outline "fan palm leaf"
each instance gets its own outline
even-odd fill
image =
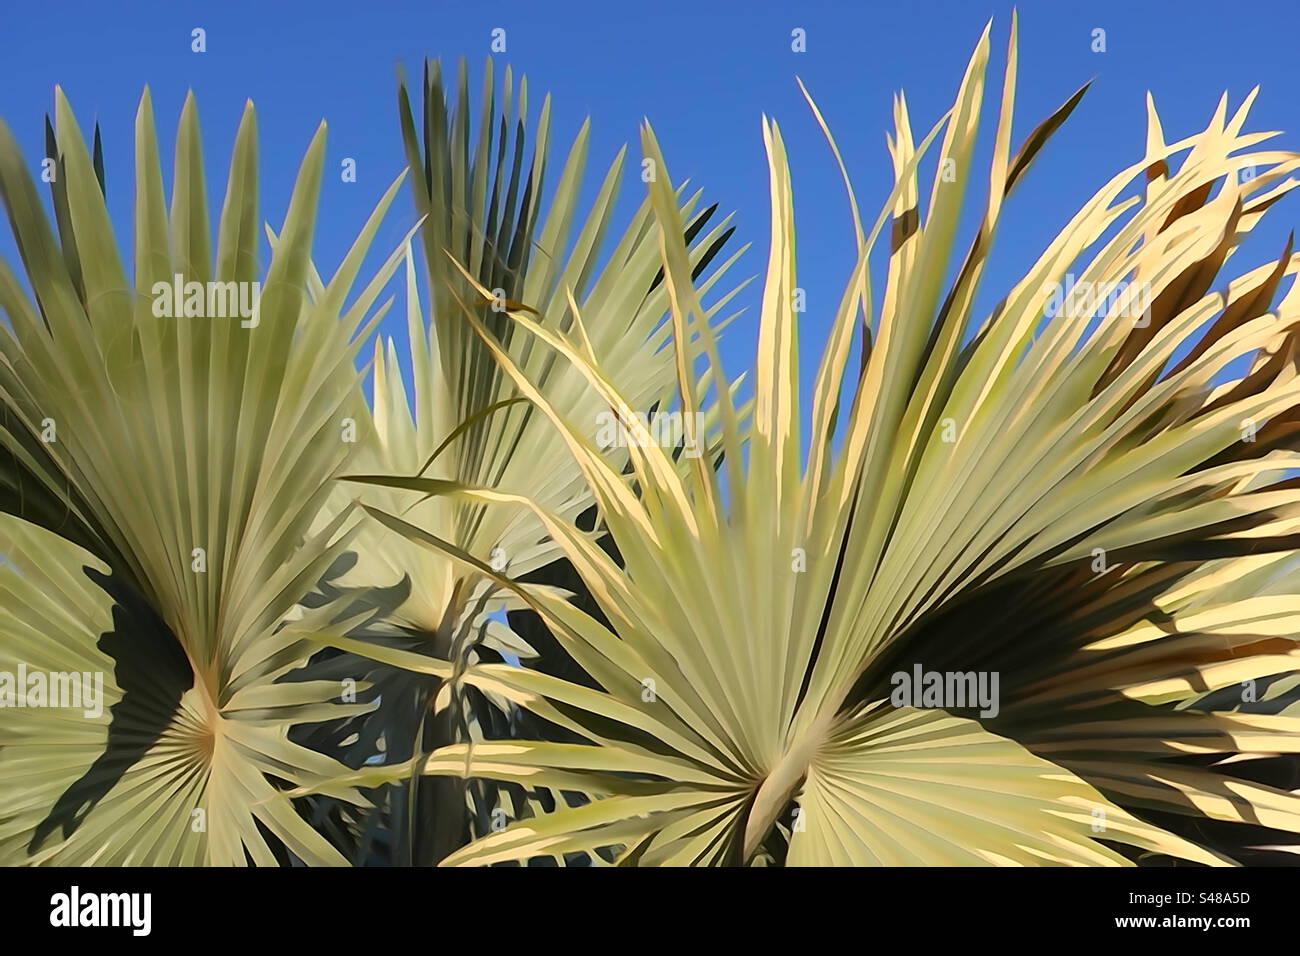
[[[573,308],[582,308],[592,348],[637,409],[648,410],[672,397],[675,363],[654,218],[648,201],[641,205],[617,243],[606,242],[624,173],[625,148],[608,168],[589,212],[583,218],[577,202],[585,180],[590,122],[584,123],[569,151],[547,214],[541,205],[549,150],[549,97],[530,145],[526,79],[516,86],[508,68],[499,101],[489,63],[476,139],[471,133],[468,82],[463,65],[457,94],[445,89],[439,65],[426,66],[423,138],[417,137],[407,89],[399,91],[402,121],[413,178],[431,306],[425,316],[414,261],[407,259],[408,343],[414,380],[409,394],[394,343],[376,348],[372,416],[355,466],[383,474],[423,474],[518,491],[574,519],[593,503],[577,465],[562,457],[543,470],[558,442],[552,428],[521,400],[516,388],[463,320],[463,308],[473,303],[528,374],[572,417],[594,423],[603,406],[578,371],[515,331],[506,309],[523,305],[555,329],[571,329]],[[412,496],[374,487],[363,490],[366,501],[402,509],[410,522],[449,537],[520,576],[554,562],[561,554],[533,520],[469,501],[432,499],[412,505]],[[374,587],[414,578],[410,596],[394,611],[393,622],[430,633],[446,632],[451,604],[465,605],[474,589],[454,562],[414,546],[407,548],[372,525],[356,543],[357,563],[336,582]],[[732,232],[729,217],[708,229],[717,207],[700,210],[698,192],[681,207],[694,274],[704,273]],[[702,291],[719,283],[742,249],[707,276]],[[739,292],[733,287],[710,309],[711,320]],[[337,493],[358,497],[355,485]]]
[[[319,649],[282,629],[285,620],[304,617],[299,603],[347,544],[358,515],[340,512],[324,527],[312,529],[353,446],[343,437],[359,397],[358,349],[381,314],[375,300],[402,260],[400,249],[355,296],[351,290],[400,179],[388,190],[333,279],[314,296],[307,295],[309,260],[325,154],[323,123],[308,149],[266,273],[260,273],[256,117],[249,102],[238,131],[218,233],[211,236],[197,110],[191,95],[181,115],[170,209],[166,201],[151,99],[147,90],[137,113],[133,272],[124,267],[109,220],[102,178],[60,90],[51,138],[57,235],[48,223],[27,165],[7,128],[0,126],[0,186],[33,298],[7,264],[0,263],[0,303],[9,324],[0,328],[1,498],[4,607],[0,652],[6,665],[103,673],[107,708],[94,719],[54,709],[16,709],[0,727],[1,844],[4,861],[108,864],[346,862],[292,807],[272,798],[280,788],[334,777],[347,766],[289,741],[290,727],[359,709],[339,702],[339,683],[279,681]],[[174,281],[260,291],[254,312],[193,315],[159,297]],[[306,623],[328,630],[330,620],[307,614]]]
[[[895,100],[894,188],[876,223],[864,229],[849,186],[858,252],[813,385],[810,441],[802,452],[793,199],[785,143],[777,123],[764,119],[773,212],[748,457],[729,392],[718,392],[726,468],[681,471],[649,438],[631,448],[631,475],[609,460],[472,311],[465,316],[517,384],[559,431],[588,482],[622,562],[614,562],[561,514],[525,496],[453,479],[391,479],[388,484],[530,512],[543,520],[598,602],[608,626],[555,595],[510,580],[451,542],[391,514],[377,514],[390,528],[516,589],[598,686],[488,663],[455,672],[458,681],[505,696],[583,740],[462,743],[433,754],[423,772],[573,786],[605,797],[494,832],[449,857],[447,864],[484,864],[617,845],[625,865],[709,865],[781,860],[794,864],[1128,864],[1147,857],[1229,864],[1233,853],[1168,823],[1167,817],[1257,822],[1283,843],[1300,830],[1300,797],[1241,776],[1242,761],[1188,761],[1194,753],[1262,757],[1294,750],[1295,716],[1255,716],[1192,707],[1196,692],[1295,669],[1296,620],[1282,597],[1245,598],[1232,579],[1259,569],[1255,554],[1294,556],[1297,504],[1291,481],[1300,388],[1295,372],[1300,299],[1294,287],[1273,307],[1276,290],[1300,265],[1289,246],[1279,260],[1214,285],[1223,266],[1277,198],[1296,185],[1297,154],[1258,147],[1273,134],[1243,133],[1249,101],[1229,116],[1226,97],[1202,134],[1166,143],[1153,106],[1145,154],[1099,190],[988,315],[976,313],[977,293],[1007,197],[1082,95],[1079,91],[1011,153],[1017,54],[1014,26],[989,170],[975,174],[974,148],[985,91],[989,31],[980,39],[951,110],[917,143],[904,98]],[[726,381],[686,257],[668,177],[650,185],[677,338],[701,335],[716,380]],[[1002,676],[1001,709],[895,699],[896,675],[912,667]],[[570,333],[516,309],[512,321],[577,369],[636,434],[633,406],[585,344],[581,309]],[[981,180],[990,184],[983,220],[964,258],[953,260],[964,197]],[[1120,295],[1057,311],[1051,303],[1070,275]],[[687,411],[701,404],[688,353],[678,348],[678,400]],[[888,276],[877,298],[868,257],[890,223]],[[920,159],[937,142],[940,150],[927,205],[920,202]],[[387,661],[450,676],[450,665],[393,652]],[[642,136],[647,157],[665,168],[650,128]],[[860,329],[861,370],[847,370]]]

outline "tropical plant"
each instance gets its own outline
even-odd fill
[[[579,738],[465,741],[413,764],[370,767],[326,786],[364,785],[410,773],[500,780],[596,795],[598,800],[512,823],[451,855],[445,864],[487,864],[614,847],[621,865],[796,864],[1122,864],[1180,859],[1215,865],[1298,843],[1300,797],[1258,776],[1298,750],[1297,715],[1242,704],[1241,684],[1283,676],[1265,696],[1285,695],[1297,668],[1295,450],[1300,293],[1275,294],[1300,263],[1292,253],[1216,285],[1218,273],[1273,203],[1294,186],[1300,155],[1256,147],[1274,134],[1242,132],[1251,99],[1229,116],[1226,96],[1203,133],[1167,143],[1152,106],[1145,154],[1098,190],[991,312],[977,310],[977,295],[1007,198],[1085,92],[1080,90],[1011,153],[1017,55],[1013,25],[981,224],[963,259],[953,260],[964,198],[972,186],[990,40],[984,31],[951,110],[917,144],[904,98],[895,100],[894,187],[878,219],[866,229],[838,147],[811,101],[847,184],[858,253],[816,375],[806,455],[801,423],[793,202],[785,142],[776,123],[763,120],[771,184],[771,244],[762,302],[752,433],[745,433],[728,389],[716,389],[725,465],[681,470],[635,419],[636,405],[590,346],[583,309],[570,306],[573,328],[517,307],[508,316],[554,359],[571,364],[635,435],[629,469],[612,460],[473,308],[462,313],[517,386],[556,429],[585,478],[620,560],[614,560],[550,503],[463,477],[391,477],[386,485],[536,516],[582,577],[604,619],[495,569],[434,529],[371,509],[404,538],[448,555],[526,601],[592,681],[584,684],[505,664],[439,661],[393,649],[371,650],[379,660],[503,697]],[[676,342],[677,402],[688,412],[704,402],[685,343],[700,336],[715,383],[727,381],[682,241],[682,220],[656,139],[647,125],[642,144],[662,175],[650,185]],[[1001,710],[899,700],[895,676],[914,666],[1001,675]],[[1121,294],[1079,308],[1052,308],[1067,275]],[[889,225],[888,276],[877,296],[868,260]],[[919,166],[934,142],[941,142],[928,204],[920,205]]]
[[[32,295],[7,264],[0,264],[0,403],[0,508],[1,663],[8,674],[22,667],[107,673],[99,715],[36,707],[8,710],[0,726],[0,860],[6,863],[140,864],[346,863],[346,859],[290,805],[273,797],[284,787],[331,779],[348,766],[289,740],[292,726],[366,708],[340,703],[337,682],[278,682],[320,649],[281,627],[291,617],[328,631],[327,610],[304,615],[299,603],[346,547],[359,513],[343,511],[311,530],[353,445],[345,441],[346,420],[359,415],[358,349],[382,314],[375,300],[403,260],[405,242],[355,296],[352,287],[400,180],[389,188],[332,280],[306,295],[326,139],[323,123],[309,146],[266,273],[260,273],[256,113],[249,102],[238,131],[218,234],[211,235],[197,109],[191,95],[181,115],[170,209],[167,204],[149,91],[137,111],[133,271],[124,267],[109,219],[98,142],[92,158],[62,91],[56,91],[56,126],[49,130],[57,236],[47,219],[28,165],[7,127],[0,124],[0,187]],[[261,292],[253,310],[234,312],[230,304],[247,292]]]
[[[0,863],[75,864],[616,863],[620,865],[1120,864],[1282,862],[1299,853],[1300,596],[1300,298],[1296,253],[1220,281],[1225,264],[1295,181],[1300,155],[1259,147],[1274,134],[1243,132],[1254,93],[1229,116],[1226,95],[1204,131],[1169,143],[1151,101],[1145,152],[1078,212],[991,311],[980,303],[985,270],[1010,195],[1085,93],[1079,90],[1011,152],[1018,47],[1014,20],[988,170],[974,174],[991,43],[985,29],[950,110],[917,142],[905,97],[894,100],[893,188],[876,221],[864,224],[845,159],[811,96],[807,99],[845,182],[857,253],[805,408],[802,402],[794,201],[784,136],[764,118],[772,212],[752,401],[722,367],[717,338],[728,321],[731,223],[672,181],[653,130],[641,130],[648,197],[610,244],[626,153],[615,158],[584,214],[588,125],[549,188],[549,100],[530,128],[527,85],[488,71],[475,125],[465,67],[453,94],[436,63],[426,63],[418,115],[403,83],[398,108],[419,223],[358,292],[358,279],[402,178],[391,186],[328,282],[310,258],[326,145],[323,125],[308,149],[266,272],[261,272],[255,112],[249,103],[238,131],[219,228],[212,236],[194,98],[182,111],[169,209],[148,91],[137,112],[134,249],[120,252],[109,217],[99,129],[88,146],[61,91],[47,133],[53,226],[15,139],[0,122],[0,187],[23,267],[0,266],[0,696],[15,671],[108,676],[85,710],[7,706],[0,727]],[[377,341],[370,403],[356,363],[388,306],[379,297],[403,269],[411,386],[394,342]],[[987,176],[988,196],[971,244],[954,259],[968,196]],[[678,416],[688,431],[667,443],[646,421],[654,411]],[[933,697],[904,693],[909,675],[948,675]],[[606,443],[599,423],[611,415],[628,442]],[[889,229],[882,289],[872,256]]]

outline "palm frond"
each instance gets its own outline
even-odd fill
[[[1099,190],[989,315],[976,313],[977,292],[1007,197],[1082,95],[1073,95],[1011,154],[1017,50],[1013,28],[982,225],[959,265],[953,259],[962,206],[972,184],[990,41],[985,30],[950,111],[917,143],[904,99],[895,103],[894,189],[871,228],[857,224],[858,259],[838,308],[815,385],[806,458],[801,426],[793,198],[785,143],[777,123],[764,119],[773,211],[748,458],[727,389],[718,394],[726,468],[682,471],[649,439],[631,448],[630,474],[596,447],[481,316],[464,315],[520,389],[560,431],[586,479],[622,561],[616,563],[546,504],[463,480],[396,479],[409,489],[536,514],[586,582],[609,626],[551,594],[491,575],[526,601],[597,684],[596,688],[498,664],[466,668],[462,682],[504,695],[587,742],[561,758],[550,742],[458,747],[432,757],[427,773],[501,778],[579,774],[603,798],[490,834],[445,861],[482,864],[583,847],[622,846],[624,864],[718,864],[785,859],[792,864],[945,863],[1121,864],[1170,857],[1210,864],[1236,859],[1166,821],[1170,815],[1260,823],[1276,843],[1299,831],[1296,794],[1246,781],[1232,761],[1185,766],[1186,754],[1276,752],[1300,725],[1175,706],[1198,690],[1294,669],[1294,620],[1272,600],[1216,599],[1211,580],[1185,615],[1173,594],[1203,563],[1295,550],[1295,513],[1293,420],[1300,408],[1295,362],[1300,302],[1294,287],[1272,308],[1277,286],[1300,266],[1288,247],[1281,258],[1215,286],[1221,268],[1279,195],[1296,186],[1297,154],[1257,147],[1273,134],[1243,133],[1249,100],[1229,118],[1224,101],[1203,133],[1166,144],[1154,111],[1145,154]],[[651,186],[677,343],[700,336],[717,380],[726,381],[685,255],[675,195],[666,175]],[[1002,716],[973,714],[948,700],[919,707],[891,701],[892,676],[912,664],[1002,676]],[[578,336],[517,308],[510,319],[578,371],[635,433],[634,403]],[[492,569],[454,543],[388,514],[388,526],[487,575]],[[1057,311],[1051,301],[1070,275],[1120,295]],[[892,224],[885,289],[874,294],[868,257],[887,224]],[[698,403],[689,354],[678,344],[677,385],[683,408]],[[936,142],[939,155],[927,205],[920,204],[919,163]],[[864,364],[854,379],[846,368],[859,333]],[[664,171],[663,158],[648,126],[644,152]]]
[[[403,261],[394,255],[366,289],[352,298],[352,285],[400,181],[388,190],[338,271],[318,297],[308,296],[308,269],[325,152],[323,124],[308,149],[268,269],[260,272],[256,119],[250,102],[239,128],[219,229],[211,235],[197,108],[191,96],[181,116],[170,210],[167,203],[150,96],[146,90],[136,119],[135,238],[133,256],[119,254],[96,166],[61,90],[56,105],[55,234],[11,133],[0,124],[0,187],[34,300],[8,266],[0,262],[0,305],[10,324],[0,327],[0,433],[4,520],[4,589],[24,611],[3,619],[5,662],[103,673],[109,709],[96,721],[33,707],[5,720],[0,736],[0,786],[6,811],[0,843],[5,861],[109,864],[345,862],[288,804],[272,799],[284,782],[292,786],[338,775],[346,765],[288,741],[290,727],[358,709],[341,703],[339,684],[278,682],[319,648],[281,629],[313,585],[346,548],[357,515],[344,513],[312,529],[353,446],[342,438],[347,418],[358,416],[357,352],[383,310],[373,308],[385,281]],[[193,303],[163,293],[203,283]],[[233,300],[256,306],[235,312]]]

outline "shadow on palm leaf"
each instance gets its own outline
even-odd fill
[[[1258,518],[1219,525],[1220,540],[1163,539],[1136,550],[1113,552],[1105,572],[1084,563],[1045,568],[993,582],[908,629],[861,679],[849,701],[861,702],[889,697],[897,674],[998,675],[999,711],[990,719],[973,707],[944,702],[944,710],[970,719],[1078,775],[1137,816],[1247,865],[1294,865],[1294,839],[1246,798],[1244,788],[1259,787],[1257,796],[1293,791],[1300,783],[1300,767],[1290,747],[1257,743],[1252,752],[1238,754],[1242,734],[1264,739],[1271,725],[1254,717],[1279,713],[1297,699],[1285,672],[1244,681],[1222,675],[1238,662],[1288,653],[1295,639],[1270,632],[1265,615],[1241,601],[1224,604],[1171,603],[1170,594],[1196,595],[1199,575],[1293,544],[1290,540],[1226,537],[1259,524]],[[1112,848],[1145,865],[1177,865],[1171,857],[1157,857],[1115,843]],[[1222,804],[1222,812],[1207,816],[1202,808],[1207,793]]]
[[[111,719],[105,748],[81,777],[65,790],[37,828],[27,849],[35,853],[55,830],[61,829],[64,840],[74,833],[98,804],[133,766],[157,744],[179,708],[182,696],[193,684],[193,674],[181,647],[168,627],[118,575],[106,575],[88,566],[83,573],[115,601],[112,613],[113,629],[102,634],[96,646],[115,661],[114,678],[122,698],[110,708]]]

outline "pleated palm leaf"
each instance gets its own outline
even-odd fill
[[[757,363],[754,423],[746,461],[728,394],[720,394],[727,467],[681,474],[653,441],[633,449],[631,476],[612,464],[473,314],[467,316],[514,380],[554,424],[582,469],[623,562],[615,564],[562,516],[518,495],[452,481],[406,481],[412,489],[532,511],[579,570],[609,626],[551,594],[512,583],[598,687],[497,664],[457,671],[458,681],[505,697],[582,737],[582,743],[516,740],[446,747],[422,766],[424,773],[479,776],[604,795],[590,804],[511,824],[452,855],[447,864],[487,864],[599,847],[620,847],[623,865],[822,864],[1125,864],[1174,858],[1208,864],[1231,862],[1239,845],[1294,844],[1300,796],[1248,778],[1250,765],[1297,749],[1297,717],[1212,709],[1197,693],[1296,669],[1293,559],[1300,506],[1291,480],[1300,397],[1296,366],[1300,295],[1293,288],[1270,312],[1276,288],[1298,268],[1289,247],[1280,260],[1215,285],[1220,269],[1277,198],[1295,185],[1296,154],[1255,148],[1273,134],[1242,133],[1248,103],[1229,118],[1224,101],[1204,133],[1166,144],[1153,110],[1146,153],[1093,196],[989,315],[976,313],[977,292],[1007,198],[1083,90],[1010,152],[1017,55],[1014,26],[990,168],[976,174],[973,151],[985,89],[989,32],[979,42],[951,111],[916,145],[904,99],[895,101],[894,189],[874,227],[863,228],[849,187],[859,256],[832,325],[812,395],[810,443],[802,454],[793,202],[784,139],[765,119],[773,221]],[[650,186],[677,332],[707,334],[666,176]],[[635,429],[630,403],[576,330],[564,335],[527,312],[511,312],[515,324],[583,372],[593,389]],[[926,669],[1001,677],[1000,708],[896,695],[915,663]],[[952,257],[964,194],[984,181],[990,189],[980,230],[956,269]],[[488,573],[492,570],[447,541],[389,514],[381,519],[402,534]],[[1276,594],[1254,597],[1239,584],[1261,552],[1277,552]],[[1121,294],[1058,310],[1051,303],[1070,275]],[[873,292],[868,257],[885,225],[892,224],[884,294]],[[928,205],[921,206],[917,164],[942,133]],[[685,354],[678,357],[679,400],[687,410],[701,402]],[[452,666],[392,652],[386,660],[450,677]],[[1244,820],[1269,832],[1207,846]],[[847,371],[861,327],[861,365]],[[663,162],[647,127],[646,156]]]
[[[363,438],[353,471],[368,474],[425,475],[522,493],[573,522],[590,509],[594,499],[551,425],[531,408],[464,319],[464,308],[473,306],[514,358],[565,413],[595,436],[604,406],[579,371],[516,331],[505,310],[524,307],[552,329],[569,330],[575,306],[584,316],[592,347],[635,409],[647,413],[669,401],[676,386],[667,288],[662,280],[658,228],[647,200],[614,242],[609,239],[626,170],[625,147],[609,166],[585,215],[579,202],[588,181],[589,121],[582,123],[544,210],[550,146],[550,100],[544,102],[535,128],[530,129],[527,80],[516,83],[508,67],[499,94],[491,62],[486,71],[478,121],[472,123],[468,75],[463,63],[455,92],[446,86],[439,63],[427,63],[418,115],[404,83],[399,92],[399,112],[421,227],[425,274],[407,261],[408,346],[414,382],[409,393],[394,343],[376,347],[372,414],[359,424]],[[346,567],[329,579],[330,588],[383,604],[386,614],[352,636],[460,662],[518,656],[543,669],[565,665],[549,642],[536,650],[512,632],[497,612],[526,609],[510,591],[440,553],[404,541],[371,521],[354,538]],[[308,732],[323,747],[341,744],[347,761],[358,766],[382,753],[395,760],[480,732],[506,733],[511,709],[503,698],[439,694],[441,681],[412,679],[408,673],[349,658],[323,664],[332,677],[365,674],[379,707],[365,716]],[[449,540],[514,579],[559,579],[563,553],[532,515],[490,508],[470,499],[429,498],[398,489],[349,484],[338,489],[333,506],[342,509],[355,497]],[[440,858],[465,842],[465,796],[454,786],[428,793],[418,820],[399,796],[385,830],[422,845],[398,858],[408,863]],[[680,203],[692,272],[705,292],[720,283],[743,249],[714,265],[732,231],[729,217],[713,224],[716,206],[701,209],[698,191]],[[492,791],[473,802],[479,829],[487,827],[498,796]],[[740,289],[729,288],[711,305],[710,322]],[[687,347],[699,354],[697,335]]]
[[[306,285],[327,139],[323,123],[306,153],[267,272],[260,273],[256,118],[249,102],[237,134],[218,234],[211,236],[197,109],[191,96],[182,110],[169,212],[149,93],[141,101],[136,121],[135,241],[130,272],[116,246],[101,176],[60,90],[51,138],[57,235],[48,222],[27,164],[7,128],[0,124],[0,187],[33,298],[8,265],[0,263],[1,441],[0,592],[0,658],[3,668],[103,673],[103,713],[30,707],[6,710],[0,731],[0,853],[5,863],[143,864],[345,863],[345,859],[288,804],[271,798],[283,787],[334,777],[347,766],[289,741],[290,727],[360,708],[339,703],[339,683],[278,681],[320,649],[283,630],[284,620],[304,618],[299,602],[346,546],[358,513],[338,513],[327,527],[308,533],[352,448],[343,434],[361,399],[357,351],[381,314],[375,300],[402,260],[400,248],[362,291],[352,292],[363,261],[401,181],[392,184],[331,282],[311,298]],[[161,292],[177,282],[203,284],[173,301]],[[328,629],[330,621],[309,614],[303,623]]]

